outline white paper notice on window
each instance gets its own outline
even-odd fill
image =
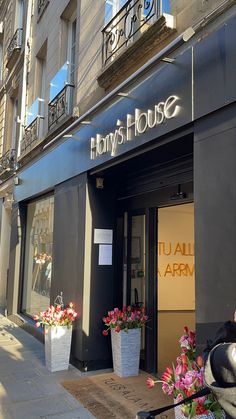
[[[113,230],[111,229],[94,229],[94,244],[112,244],[113,240]]]
[[[99,259],[98,264],[101,265],[112,265],[112,245],[104,245],[100,244],[99,247]]]

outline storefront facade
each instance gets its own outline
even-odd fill
[[[221,322],[229,318],[234,309],[236,264],[234,259],[236,230],[235,216],[236,198],[234,183],[236,163],[235,143],[236,121],[236,88],[234,72],[236,58],[233,41],[236,37],[236,19],[231,10],[227,21],[217,21],[210,34],[203,32],[190,43],[182,45],[174,54],[174,62],[155,62],[124,85],[116,95],[112,95],[87,117],[87,121],[68,133],[59,143],[46,148],[42,157],[18,172],[19,182],[14,191],[15,205],[13,209],[7,307],[9,315],[16,312],[30,316],[53,301],[62,291],[65,302],[72,299],[78,308],[80,317],[74,333],[72,353],[75,364],[85,370],[109,366],[111,361],[110,344],[102,335],[102,318],[108,309],[125,304],[145,304],[151,319],[142,338],[142,367],[149,372],[161,371],[175,356],[177,339],[186,323],[197,330],[198,344],[203,344]]]

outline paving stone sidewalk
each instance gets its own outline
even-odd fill
[[[0,314],[0,419],[94,419],[94,416],[89,412],[59,384],[61,381],[70,380],[77,380],[82,376],[81,372],[72,366],[66,371],[51,373],[46,369],[44,361],[44,346],[39,341],[19,327]]]

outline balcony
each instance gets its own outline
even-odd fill
[[[113,18],[109,22],[102,31],[103,37],[103,68],[98,78],[98,82],[101,87],[108,88],[111,83],[116,82],[117,76],[121,68],[123,74],[132,70],[138,63],[142,61],[144,56],[146,57],[169,37],[176,32],[175,27],[175,19],[170,13],[170,2],[167,0],[128,0],[125,4]]]
[[[40,132],[41,117],[37,116],[31,124],[25,128],[25,133],[23,138],[21,142],[20,153],[22,155],[27,153],[35,146],[37,142],[40,138],[39,132]]]
[[[38,97],[34,101],[27,109],[26,116],[26,125],[23,138],[21,141],[20,150],[20,155],[25,154],[32,150],[39,140],[42,138],[43,134],[44,107],[44,99]]]
[[[14,149],[9,149],[5,154],[0,157],[0,178],[2,181],[6,179],[12,175],[15,169],[16,161],[16,150]]]
[[[103,35],[103,64],[105,65],[125,46],[133,42],[137,34],[142,32],[142,28],[145,29],[150,22],[157,18],[158,12],[157,1],[153,0],[152,1],[138,0],[129,0],[124,5],[105,27],[102,31]]]
[[[67,116],[72,114],[72,106],[73,94],[74,86],[70,84],[67,84],[54,98],[49,104],[48,107],[48,129],[51,130],[51,129],[56,127],[58,123],[59,123]]]
[[[40,20],[48,5],[50,0],[38,0],[37,7],[37,12],[38,16],[37,18],[37,22],[39,22],[39,20]]]
[[[15,33],[8,46],[7,51],[7,63],[6,65],[8,69],[12,69],[12,68],[16,62],[21,50],[22,46],[23,34],[23,30],[22,28],[18,28]]]

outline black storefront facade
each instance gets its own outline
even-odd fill
[[[110,344],[102,335],[102,317],[108,310],[126,303],[144,303],[151,318],[143,340],[143,368],[151,372],[161,371],[171,354],[166,355],[166,348],[172,346],[183,326],[196,327],[198,344],[202,344],[213,334],[220,323],[231,317],[235,307],[236,278],[236,224],[235,220],[236,200],[235,186],[236,170],[236,86],[234,72],[236,65],[235,43],[236,35],[236,18],[232,16],[226,21],[216,22],[213,30],[198,35],[197,39],[182,45],[174,53],[174,63],[160,61],[146,68],[126,84],[126,89],[113,96],[85,117],[90,123],[80,124],[66,137],[46,149],[42,157],[18,172],[20,183],[15,188],[15,204],[13,213],[8,291],[8,314],[18,311],[27,314],[26,277],[26,271],[32,269],[27,263],[32,238],[27,231],[32,205],[42,199],[49,199],[53,207],[52,272],[50,290],[51,303],[62,290],[65,302],[72,300],[76,303],[80,316],[74,332],[72,353],[75,363],[83,369],[101,368],[110,364]],[[33,277],[30,288],[37,292],[37,279]],[[38,221],[37,228],[42,230],[42,216]],[[39,206],[38,214],[47,211]]]

